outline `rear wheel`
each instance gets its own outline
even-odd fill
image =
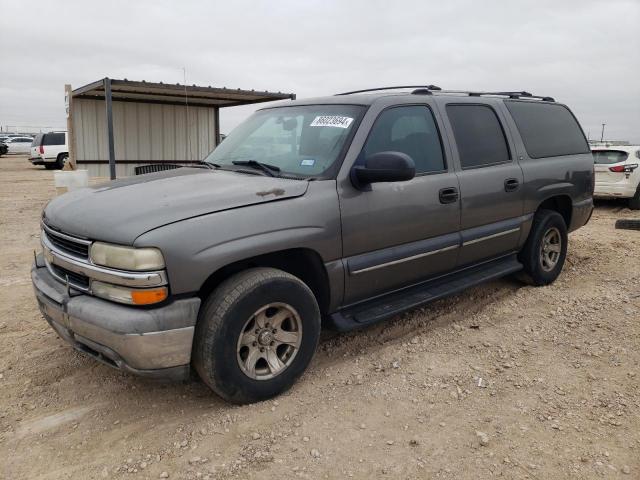
[[[63,154],[58,155],[57,159],[55,163],[55,168],[59,169],[63,169],[68,159],[68,155],[67,153],[63,153]]]
[[[528,283],[538,286],[552,283],[559,275],[563,267],[567,250],[567,229],[564,219],[558,212],[551,210],[540,210],[536,213],[526,244],[518,256],[524,267],[523,278]]]
[[[633,197],[629,199],[628,204],[629,208],[632,210],[640,210],[640,184],[639,184]]]
[[[248,403],[267,399],[287,390],[304,371],[314,354],[320,334],[320,313],[314,294],[300,279],[283,271],[271,268],[253,268],[235,275],[224,282],[209,296],[201,310],[195,334],[193,364],[203,381],[214,391],[226,400],[236,403]]]

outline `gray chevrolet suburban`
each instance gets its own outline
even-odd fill
[[[37,255],[31,274],[40,311],[56,332],[76,349],[114,367],[148,377],[187,378],[192,367],[212,390],[229,401],[240,403],[264,400],[288,389],[304,371],[313,356],[322,327],[345,331],[364,327],[474,285],[517,272],[532,285],[548,285],[560,275],[567,251],[567,234],[587,223],[593,209],[594,165],[585,135],[567,106],[526,92],[450,92],[431,85],[373,89],[280,104],[260,110],[234,130],[199,166],[143,175],[71,192],[52,200],[42,212],[42,252]]]

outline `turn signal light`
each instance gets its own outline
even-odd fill
[[[167,290],[166,286],[161,288],[142,290],[131,290],[131,296],[133,304],[140,305],[147,305],[157,303],[162,301],[167,298]]]

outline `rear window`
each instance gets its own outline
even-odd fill
[[[64,145],[65,143],[65,134],[63,133],[51,133],[44,135],[44,139],[42,144],[46,146],[51,145]]]
[[[541,103],[526,101],[505,100],[505,104],[514,120],[522,138],[529,157],[538,158],[586,153],[590,151],[587,141],[577,121],[568,108],[561,104]]]
[[[33,139],[32,144],[32,146],[35,147],[40,146],[42,142],[43,134],[39,134]]]
[[[598,150],[592,152],[594,159],[594,164],[614,164],[626,161],[628,157],[628,153],[624,151],[614,150]]]

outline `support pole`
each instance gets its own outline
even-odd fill
[[[115,153],[114,144],[113,125],[112,104],[111,81],[107,76],[104,80],[105,101],[106,109],[107,132],[109,163],[110,175],[111,180],[116,180],[116,174]]]
[[[218,146],[220,142],[220,124],[219,107],[214,107],[214,136],[215,134],[214,143],[214,148]]]
[[[73,109],[72,88],[70,84],[65,84],[65,101],[67,121],[67,134],[68,156],[68,161],[66,166],[64,167],[73,170],[77,170],[75,139],[73,127],[73,116],[72,118]]]

